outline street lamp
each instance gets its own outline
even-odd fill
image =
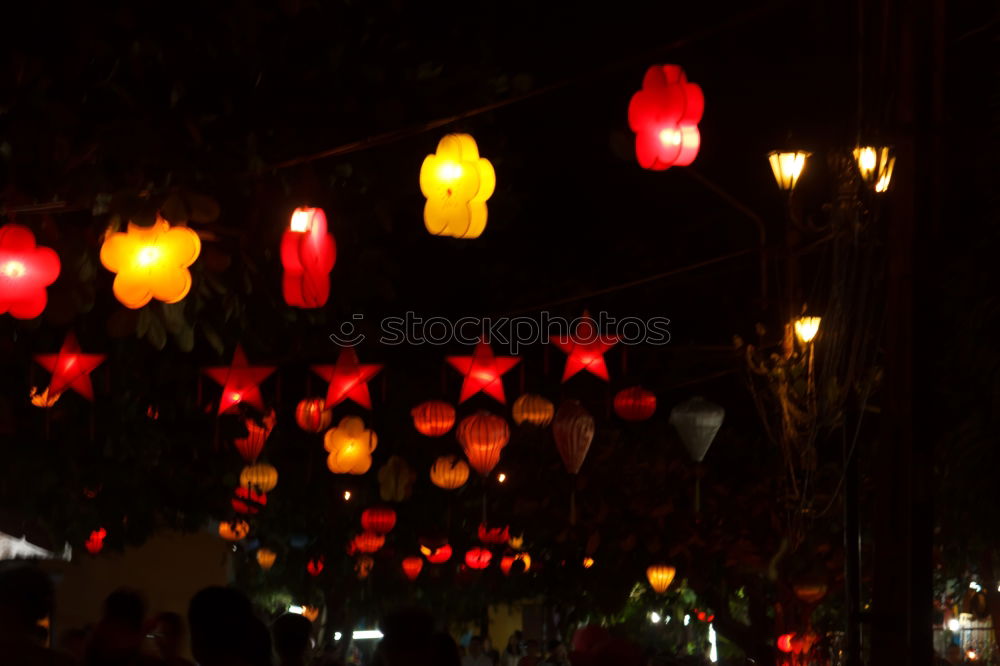
[[[794,328],[796,336],[801,346],[805,347],[812,341],[818,332],[821,322],[821,318],[813,316],[804,316],[798,318],[794,323]]]
[[[865,182],[873,186],[875,193],[885,193],[890,184],[895,162],[895,157],[891,155],[890,149],[886,147],[863,146],[857,148],[852,152],[857,163],[860,175]]]
[[[795,186],[804,168],[805,163],[811,153],[803,151],[786,152],[778,151],[772,151],[768,156],[775,179],[780,189],[784,191],[791,191]]]

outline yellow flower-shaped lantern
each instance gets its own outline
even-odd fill
[[[127,232],[112,232],[107,234],[100,252],[101,263],[110,271],[116,273],[113,288],[116,298],[128,308],[136,309],[146,305],[153,298],[168,303],[177,303],[187,295],[191,287],[191,276],[188,269],[199,256],[201,247],[200,239],[194,231],[186,227],[174,227],[160,217],[152,227],[142,227],[129,223]]]
[[[487,201],[494,191],[496,183],[495,172],[491,163],[480,156],[475,140],[468,134],[450,134],[442,138],[437,147],[437,152],[426,157],[421,168],[419,181],[422,193],[427,199],[424,211],[425,224],[430,234],[467,238],[475,238],[481,235],[487,223]]]
[[[332,473],[341,474],[364,474],[370,469],[372,462],[371,455],[377,445],[377,437],[374,432],[366,428],[362,419],[355,416],[347,416],[342,419],[336,428],[331,429],[324,435],[324,447],[329,453],[327,464]]]

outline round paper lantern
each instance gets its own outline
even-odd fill
[[[488,549],[482,548],[475,548],[468,550],[465,556],[465,564],[472,569],[481,570],[488,567],[492,558],[492,553]]]
[[[144,306],[154,298],[167,303],[179,303],[188,293],[191,286],[191,277],[188,267],[192,265],[200,254],[201,244],[197,233],[186,227],[174,227],[159,217],[151,227],[143,227],[129,223],[127,232],[109,232],[106,236],[100,251],[100,259],[105,268],[116,274],[113,285],[113,291],[117,299],[126,307],[134,309]]]
[[[673,580],[676,574],[676,568],[663,564],[656,564],[647,568],[647,578],[651,586],[657,594],[662,594],[666,592]]]
[[[435,485],[446,490],[456,489],[465,484],[468,479],[470,472],[468,464],[457,456],[447,455],[438,458],[430,469],[430,478]]]
[[[224,539],[231,541],[238,541],[244,539],[249,533],[250,527],[247,522],[242,520],[229,522],[226,521],[220,522],[218,531],[220,536]]]
[[[332,234],[327,232],[327,219],[322,208],[296,208],[292,215],[289,229],[284,232],[281,245],[281,258],[283,269],[283,294],[287,305],[303,308],[319,308],[326,304],[330,290],[329,274],[336,262],[336,245]]]
[[[255,489],[260,492],[265,493],[269,492],[276,487],[278,480],[278,472],[272,465],[264,463],[258,463],[253,465],[249,465],[243,468],[240,477],[240,484],[241,486]]]
[[[636,156],[639,163],[645,169],[664,170],[674,166],[686,166],[692,163],[696,156],[700,145],[700,135],[697,125],[700,121],[704,110],[704,96],[699,86],[688,82],[682,67],[675,65],[656,65],[647,69],[642,88],[631,99],[628,111],[629,126],[636,134]]]
[[[371,455],[377,445],[377,437],[374,432],[366,428],[362,419],[356,416],[347,416],[342,419],[337,427],[327,431],[324,437],[324,447],[329,453],[327,464],[332,473],[341,474],[353,474],[358,475],[366,473],[370,468],[372,461]]]
[[[449,134],[440,140],[436,153],[427,156],[422,165],[419,178],[421,190],[426,199],[424,214],[426,228],[431,234],[465,238],[475,238],[481,235],[487,223],[487,201],[494,191],[496,183],[495,171],[489,161],[480,157],[476,141],[469,134]]]
[[[256,554],[256,559],[260,568],[266,571],[272,568],[276,560],[277,554],[273,551],[266,548],[259,548]]]
[[[33,233],[28,228],[15,224],[8,224],[0,227],[0,314],[8,313],[19,319],[33,319],[42,313],[47,303],[47,287],[56,280],[60,272],[60,260],[55,251],[47,247],[37,247]]]
[[[640,421],[648,419],[654,414],[656,407],[656,398],[655,394],[641,387],[637,386],[620,390],[614,398],[614,410],[623,419],[629,421]]]
[[[502,545],[507,543],[510,539],[509,526],[497,527],[489,527],[485,524],[480,524],[477,532],[479,540],[483,543],[489,545]]]
[[[453,552],[452,547],[447,543],[438,546],[428,545],[420,545],[420,551],[428,561],[434,564],[441,564],[448,561],[451,557]]]
[[[318,433],[328,428],[332,420],[332,411],[326,408],[325,400],[321,398],[307,398],[299,402],[296,408],[296,422],[302,430],[312,433]]]
[[[423,566],[423,559],[416,556],[413,556],[402,559],[402,569],[407,578],[411,581],[414,581],[419,575]]]
[[[422,434],[432,437],[444,435],[453,427],[455,420],[455,409],[448,403],[441,401],[428,401],[414,408],[411,412],[416,429]]]
[[[233,508],[237,513],[253,515],[259,513],[260,509],[267,504],[267,497],[265,493],[255,491],[252,487],[240,487],[235,490],[235,495],[231,502]]]
[[[725,409],[698,396],[689,400],[675,406],[671,411],[670,422],[676,428],[681,439],[691,458],[696,462],[702,462],[724,420]]]
[[[307,571],[311,576],[316,577],[321,574],[325,567],[325,560],[322,556],[311,559],[307,564]]]
[[[386,534],[392,530],[396,523],[397,516],[395,511],[388,507],[372,507],[365,510],[361,516],[361,525],[366,531],[382,535]]]
[[[91,532],[84,544],[86,550],[93,555],[98,554],[103,548],[105,538],[107,534],[106,529],[102,527]]]
[[[577,474],[583,464],[592,442],[595,429],[594,419],[577,401],[569,400],[561,405],[553,421],[553,435],[559,452],[565,467],[570,474]]]
[[[509,575],[515,563],[520,562],[523,566],[522,574],[529,571],[531,566],[531,558],[529,554],[525,552],[505,555],[500,562],[500,567],[504,575]]]
[[[462,420],[458,427],[457,436],[472,467],[482,476],[488,476],[491,471],[499,462],[501,451],[509,441],[510,431],[508,424],[504,419],[485,411],[481,411]]]
[[[355,571],[359,580],[363,580],[368,577],[374,565],[374,559],[368,555],[362,555],[357,560],[355,564]]]
[[[379,550],[384,545],[385,537],[379,534],[372,532],[364,532],[359,534],[353,539],[352,544],[355,550],[362,553],[373,553]]]
[[[524,394],[515,401],[512,410],[514,422],[519,425],[526,423],[538,426],[546,426],[550,424],[554,415],[554,407],[552,402],[541,396],[533,394]]]

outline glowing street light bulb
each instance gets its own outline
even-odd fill
[[[658,613],[654,611],[650,613],[650,621],[655,624],[660,623],[662,619],[662,618],[659,613]]]
[[[352,495],[351,491],[347,490],[345,490],[343,494],[343,497],[345,501],[349,501],[351,499]]]
[[[895,162],[895,157],[891,155],[890,149],[886,147],[863,146],[855,149],[853,153],[858,165],[858,170],[862,178],[866,183],[874,185],[874,191],[878,193],[884,193],[889,187]]]
[[[804,168],[805,162],[811,153],[803,151],[787,152],[773,151],[768,156],[776,182],[782,191],[791,191],[795,186]]]
[[[960,624],[959,620],[955,618],[951,618],[948,622],[948,629],[953,632],[957,632],[960,628]]]
[[[821,317],[800,317],[794,322],[795,333],[801,345],[808,345],[815,337],[818,332],[821,322]]]
[[[502,484],[503,482],[504,484],[507,479],[507,475],[502,472],[497,475],[497,481]]]

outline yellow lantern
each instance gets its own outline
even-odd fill
[[[276,487],[278,480],[278,472],[272,465],[264,463],[257,463],[243,468],[240,477],[240,485],[244,487],[249,487],[265,493],[269,492]]]
[[[362,475],[370,469],[372,462],[371,455],[377,445],[377,437],[374,432],[366,428],[362,419],[356,416],[347,416],[342,419],[336,428],[328,430],[324,437],[324,447],[330,454],[327,461],[328,467],[332,473]]]
[[[805,316],[797,319],[794,323],[794,328],[796,336],[801,345],[805,346],[811,342],[818,332],[821,322],[821,317],[813,317]]]
[[[768,156],[775,179],[780,189],[790,192],[795,186],[804,168],[805,163],[811,153],[803,151],[787,152],[773,151]]]
[[[154,298],[167,303],[179,303],[188,293],[191,286],[191,277],[188,267],[192,265],[200,254],[201,244],[197,233],[186,227],[174,227],[159,217],[152,227],[142,227],[129,223],[127,232],[108,232],[100,251],[100,259],[105,268],[116,274],[113,285],[113,291],[117,299],[128,308],[140,308]]]
[[[665,564],[656,564],[647,568],[647,578],[651,586],[657,594],[662,594],[666,592],[673,580],[676,574],[675,568]]]
[[[470,473],[469,465],[464,460],[452,455],[439,457],[432,466],[430,472],[430,478],[435,485],[446,490],[456,489],[465,484],[469,477]]]
[[[442,138],[437,147],[437,152],[426,157],[421,168],[419,180],[422,193],[426,198],[424,217],[426,227],[431,234],[465,238],[475,238],[481,235],[486,226],[487,216],[486,202],[493,193],[496,183],[495,171],[489,161],[480,157],[475,140],[469,134],[450,134]]]
[[[271,569],[276,560],[276,553],[266,548],[261,548],[257,550],[256,559],[259,566],[266,571]]]
[[[554,415],[554,403],[539,395],[531,394],[524,394],[517,399],[512,408],[512,413],[515,423],[519,425],[526,422],[538,426],[546,426],[550,424]]]
[[[245,521],[238,521],[228,522],[224,521],[219,523],[219,535],[224,539],[231,541],[238,541],[243,539],[249,534],[250,528],[249,524]]]
[[[877,148],[872,146],[863,146],[855,149],[853,153],[858,165],[860,175],[866,183],[873,184],[874,192],[881,193],[887,191],[890,183],[895,162],[895,157],[890,155],[890,149],[886,147]]]

